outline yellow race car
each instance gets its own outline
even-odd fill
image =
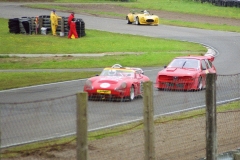
[[[139,25],[143,24],[152,25],[158,25],[159,23],[159,17],[156,15],[152,14],[151,15],[149,11],[145,10],[138,12],[137,11],[133,11],[126,16],[127,24],[135,24]]]

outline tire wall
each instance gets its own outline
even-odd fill
[[[214,5],[218,6],[227,7],[238,7],[239,9],[240,5],[240,1],[238,0],[194,0],[196,1],[200,1],[202,3],[206,2],[211,3]]]
[[[39,26],[36,33],[36,17],[25,17],[9,19],[8,24],[9,31],[10,33],[21,34],[41,34],[41,29],[42,27],[46,28],[46,34],[51,34],[51,27],[50,16],[48,15],[40,15],[39,18],[38,22]],[[68,17],[62,17],[62,20],[59,20],[59,25],[57,28],[57,34],[60,35],[60,32],[64,32],[64,36],[67,36],[68,34],[69,29],[68,28]],[[76,28],[78,36],[78,37],[82,37],[86,35],[85,30],[85,24],[83,20],[79,18],[75,18],[76,22]]]
[[[9,19],[8,24],[9,32],[12,33],[19,34],[20,32],[20,23],[18,18],[13,18],[15,19]]]

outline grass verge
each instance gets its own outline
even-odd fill
[[[213,5],[210,3],[201,3],[197,1],[181,0],[183,1],[168,0],[170,1],[162,0],[152,0],[154,1],[147,0],[145,1],[141,0],[137,0],[139,1],[134,1],[127,3],[116,2],[106,1],[88,1],[88,3],[99,3],[100,5],[104,5],[109,4],[129,8],[129,10],[134,9],[160,10],[187,14],[217,17],[235,19],[240,19],[240,15],[238,13],[240,8],[232,7],[222,7]],[[31,4],[25,5],[29,7],[35,8],[50,9],[55,8],[61,11],[69,12],[73,9],[77,13],[87,13],[92,15],[96,15],[114,17],[125,19],[126,14],[120,14],[112,11],[106,12],[94,10],[89,10],[85,9],[80,11],[76,8],[72,8],[72,6],[68,7],[67,5],[73,3],[79,3],[76,5],[80,5],[81,3],[86,4],[86,1],[82,0],[76,2],[67,0],[59,0],[55,2],[60,2],[63,4]],[[239,26],[233,26],[225,24],[219,25],[208,23],[199,23],[187,21],[170,20],[164,19],[160,19],[161,23],[167,25],[180,26],[194,28],[198,28],[212,30],[228,31],[235,32],[240,32]]]
[[[85,72],[81,71],[83,72],[53,72],[55,73],[47,72],[39,72],[41,73],[36,72],[18,73],[19,72],[1,73],[0,80],[0,90],[2,90],[16,88],[28,86],[43,84],[47,84],[49,83],[66,81],[71,80],[79,79],[88,78],[97,74],[99,74],[99,72]]]
[[[57,69],[90,68],[103,68],[118,63],[124,66],[145,67],[166,65],[172,59],[177,56],[192,54],[197,54],[197,55],[206,53],[206,48],[198,44],[187,42],[155,38],[140,36],[136,36],[124,34],[120,34],[105,32],[94,30],[86,30],[87,35],[81,39],[69,40],[66,38],[56,37],[49,35],[45,36],[41,35],[34,35],[10,34],[6,26],[8,22],[6,19],[0,19],[0,38],[2,43],[0,43],[0,69],[4,70],[13,69]],[[45,73],[35,72],[29,73],[28,72],[17,72],[5,73],[1,73],[0,82],[0,90],[15,88],[44,83],[56,82],[74,79],[86,78],[96,74],[96,72],[79,72],[75,73],[71,72],[67,73]],[[10,57],[9,54],[69,54],[69,56],[63,56],[30,58],[24,57],[19,58],[15,57]],[[107,53],[112,55],[101,57],[103,56],[91,57],[76,57],[70,56],[77,53],[84,54],[93,54]]]
[[[204,47],[199,44],[193,43],[174,40],[170,40],[150,37],[138,36],[131,35],[127,34],[121,34],[95,30],[91,30],[85,29],[86,36],[73,40],[69,40],[67,37],[53,36],[50,34],[45,36],[43,35],[35,35],[13,34],[9,33],[8,28],[8,20],[4,19],[0,19],[0,41],[1,39],[0,48],[1,46],[0,54],[65,54],[84,54],[89,53],[87,54],[95,53],[93,54],[102,53],[113,53],[118,52],[122,53],[127,52],[161,53],[176,52],[184,52],[207,51]]]

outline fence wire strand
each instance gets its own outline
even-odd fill
[[[195,91],[158,90],[155,86],[153,89],[155,138],[155,145],[156,159],[161,160],[170,160],[181,159],[185,160],[200,159],[205,157],[206,147],[205,90]],[[107,160],[111,159],[144,160],[144,155],[143,104],[143,100],[140,96],[132,102],[115,99],[108,100],[106,99],[95,99],[92,97],[88,102],[88,118],[89,159],[93,160],[96,159]],[[2,135],[1,140],[2,144],[1,148],[22,144],[63,137],[71,135],[76,137],[76,94],[62,97],[38,101],[15,103],[0,103],[1,111],[1,129]],[[234,75],[218,75],[216,83],[216,95],[218,112],[217,115],[217,130],[218,154],[239,148],[240,136],[240,104],[239,100],[240,94],[240,74]],[[61,144],[66,146],[70,142],[76,147],[75,137]],[[227,105],[229,110],[221,109]],[[72,159],[76,158],[74,154]]]

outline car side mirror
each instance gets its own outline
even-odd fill
[[[167,68],[167,66],[164,66],[164,68]]]

